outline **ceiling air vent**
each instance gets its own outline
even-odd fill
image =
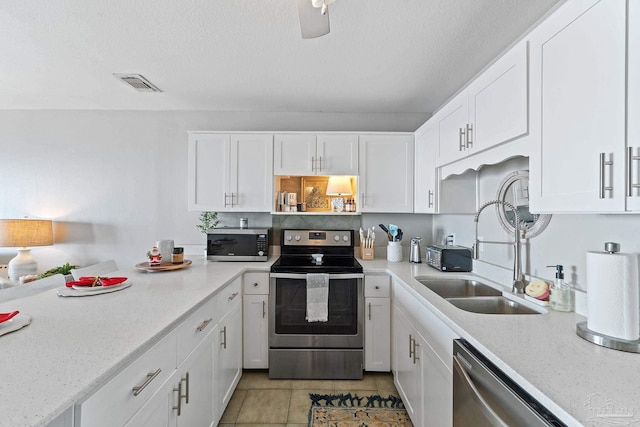
[[[114,73],[113,75],[124,83],[132,87],[136,90],[140,92],[162,92],[160,89],[151,83],[142,76],[138,74],[122,74]]]

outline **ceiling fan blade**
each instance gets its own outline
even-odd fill
[[[297,0],[297,5],[302,36],[303,39],[307,39],[319,37],[328,34],[330,30],[329,23],[329,16],[328,9],[325,15],[321,14],[319,9],[313,7],[311,0]]]

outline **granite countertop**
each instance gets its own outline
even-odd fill
[[[130,267],[112,274],[127,276],[133,284],[130,288],[109,294],[79,298],[59,298],[54,290],[23,299],[0,303],[0,313],[18,309],[32,316],[32,324],[16,332],[0,337],[3,361],[0,365],[0,426],[38,426],[47,424],[75,403],[84,399],[181,322],[203,302],[217,293],[220,288],[246,271],[268,271],[276,256],[263,263],[250,262],[218,263],[195,259],[189,268],[174,272],[146,273]],[[469,313],[456,308],[415,280],[415,276],[440,276],[453,277],[452,273],[441,273],[423,264],[395,263],[384,260],[360,261],[366,273],[388,273],[405,284],[424,306],[432,311],[459,336],[466,339],[534,397],[569,425],[598,425],[595,410],[608,404],[640,415],[640,355],[611,350],[591,344],[575,335],[575,324],[586,319],[578,314],[552,312],[542,315],[492,315]],[[473,272],[454,275],[473,277]]]

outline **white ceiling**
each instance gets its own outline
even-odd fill
[[[0,0],[0,109],[115,109],[300,112],[431,113],[560,0],[337,0],[330,7],[330,35],[305,41],[300,36],[296,0]],[[164,91],[160,93],[139,93],[114,78],[112,73],[140,73]]]

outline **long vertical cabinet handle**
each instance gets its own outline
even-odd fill
[[[228,205],[228,201],[227,201],[229,197],[229,196],[225,191],[224,196],[224,207],[227,207]]]
[[[190,392],[189,394],[190,386],[189,388],[190,382],[190,378],[189,373],[188,371],[185,375],[185,379],[184,377],[181,381],[184,381],[186,385],[186,394],[181,397],[184,397],[185,399],[185,403],[188,404],[189,404],[189,398]]]
[[[311,161],[311,166],[312,172],[315,172],[316,170],[316,161],[314,156],[312,156]]]
[[[372,320],[372,310],[371,303],[368,303],[368,320]]]
[[[420,346],[418,345],[414,338],[413,343],[413,364],[416,364],[416,361],[419,360],[420,360],[418,356],[417,358],[417,354],[416,347],[418,347]]]
[[[319,159],[319,166],[318,171],[322,171],[323,167],[322,169],[322,156],[320,156]]]
[[[640,155],[633,155],[633,147],[628,147],[627,164],[627,180],[628,178],[627,187],[627,197],[633,197],[633,189],[640,188],[640,183],[633,183],[633,167],[634,161],[640,160]]]
[[[262,303],[262,318],[264,319],[266,316],[266,301],[263,300]]]
[[[605,172],[606,166],[613,166],[613,160],[606,160],[606,156],[605,153],[600,153],[599,158],[599,199],[605,199],[605,192],[614,190],[612,186],[606,186],[605,181]]]
[[[459,128],[459,151],[463,151],[466,149],[465,138],[465,128]]]
[[[411,334],[409,336],[409,358],[412,358],[413,356],[414,347],[413,346],[413,338]]]
[[[466,148],[469,149],[473,144],[472,134],[473,130],[473,125],[471,124],[467,124],[466,127]]]
[[[172,407],[173,410],[177,410],[177,416],[181,416],[181,412],[182,394],[182,381],[180,381],[177,388],[173,388],[173,392],[177,392],[177,405]]]
[[[366,206],[366,197],[365,193],[361,193],[361,206]]]
[[[433,200],[434,194],[433,190],[428,190],[428,207],[431,208],[434,206],[434,202]]]
[[[220,345],[225,349],[227,348],[227,335],[226,326],[224,326],[223,330],[220,332],[223,338],[223,340]]]
[[[233,193],[233,191],[230,195],[231,199],[231,207],[235,207],[233,206],[237,204],[237,203],[238,202],[234,203],[234,197],[238,196],[235,194],[237,193]]]

